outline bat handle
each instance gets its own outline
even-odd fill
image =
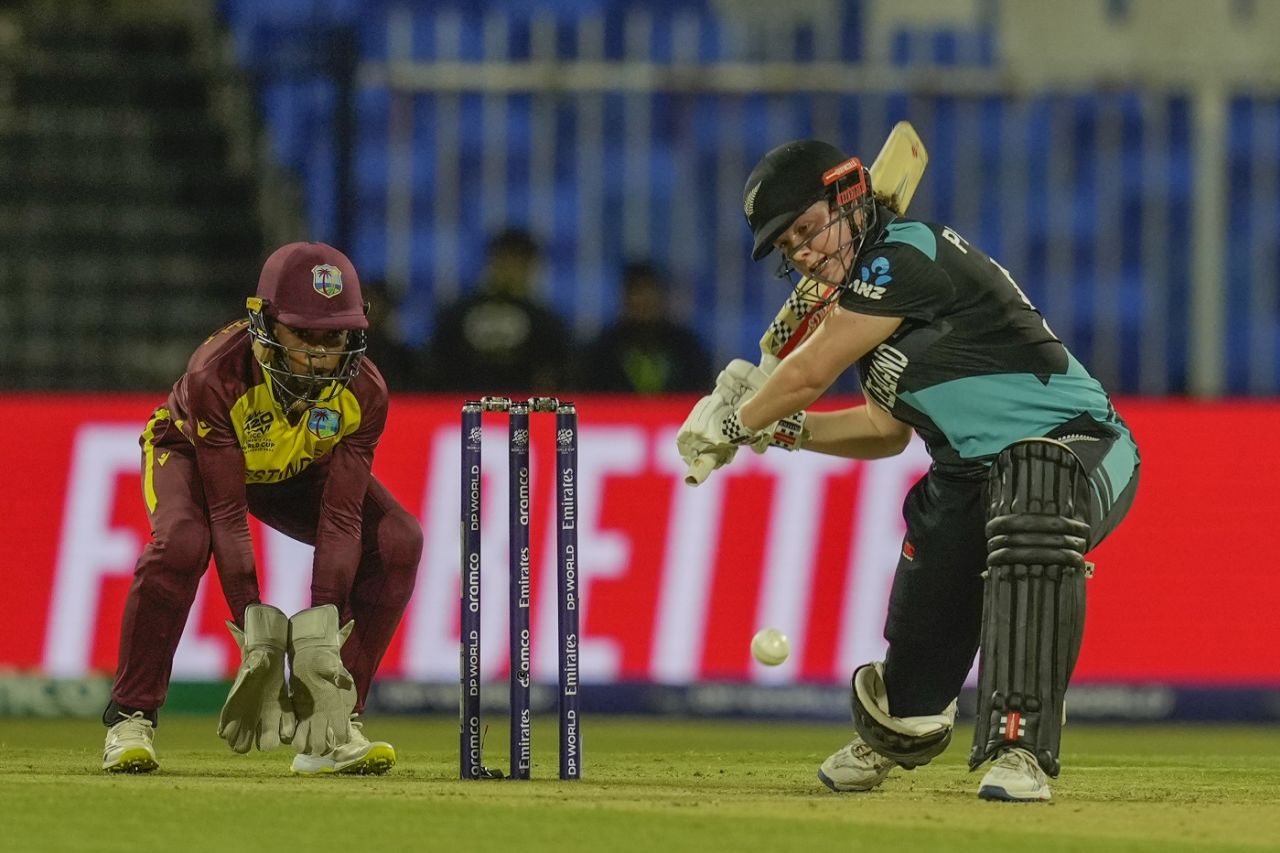
[[[696,486],[704,482],[715,467],[716,458],[713,454],[705,453],[696,457],[689,466],[685,478],[685,484],[692,486]]]

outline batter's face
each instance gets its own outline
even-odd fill
[[[346,349],[349,332],[344,330],[296,329],[277,322],[274,329],[276,338],[281,345],[287,348],[286,354],[293,372],[301,374],[329,375],[337,370],[343,353]]]
[[[854,244],[850,226],[844,217],[835,215],[826,200],[820,200],[806,209],[774,243],[774,247],[788,258],[803,275],[838,285],[843,284],[853,260]]]

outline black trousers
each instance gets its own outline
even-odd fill
[[[987,479],[969,479],[943,473],[934,468],[912,487],[906,498],[903,512],[907,528],[890,596],[884,635],[889,644],[885,664],[885,679],[891,714],[901,717],[940,713],[959,693],[975,659],[980,640],[987,547],[984,529],[988,514]],[[1094,439],[1072,446],[1082,461],[1093,485],[1090,549],[1113,531],[1132,504],[1138,481],[1137,451],[1127,438]]]

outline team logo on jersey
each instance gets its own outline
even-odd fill
[[[312,267],[313,286],[316,291],[328,298],[333,298],[342,292],[343,288],[342,274],[340,269],[330,264],[325,264]]]
[[[342,416],[337,411],[330,409],[317,407],[310,410],[307,423],[308,430],[321,439],[332,438],[338,434]]]

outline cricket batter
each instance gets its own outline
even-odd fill
[[[234,621],[228,624],[244,658],[220,717],[218,732],[237,753],[292,742],[294,773],[384,773],[396,762],[393,747],[367,739],[358,720],[373,677],[413,590],[422,544],[421,526],[370,473],[374,453],[386,423],[388,390],[376,367],[365,357],[366,309],[356,271],[346,255],[323,243],[283,245],[266,260],[246,318],[215,332],[195,351],[164,405],[155,411],[141,436],[143,489],[153,535],[138,561],[124,610],[117,675],[103,720],[108,727],[102,769],[114,772],[150,772],[158,767],[153,741],[158,711],[165,700],[175,651],[211,553]],[[293,538],[315,546],[310,607],[290,617],[261,600],[247,513]],[[286,656],[292,671],[287,685],[283,677]]]
[[[812,335],[770,374],[737,359],[720,374],[715,392],[698,402],[677,438],[685,462],[710,451],[723,466],[744,443],[761,452],[770,444],[865,460],[903,452],[914,432],[923,439],[933,460],[930,470],[909,492],[904,507],[906,531],[890,597],[885,629],[887,658],[858,667],[852,677],[853,740],[822,763],[817,777],[835,791],[868,791],[882,783],[896,765],[909,769],[927,763],[947,747],[955,724],[956,698],[979,650],[979,701],[970,769],[994,761],[979,784],[979,798],[1045,802],[1051,795],[1047,777],[1057,777],[1065,692],[1080,648],[1084,622],[1086,553],[1118,525],[1133,501],[1140,463],[1134,439],[1101,386],[1058,340],[1006,270],[950,227],[900,218],[874,199],[868,170],[830,144],[806,139],[772,149],[752,170],[744,190],[744,210],[754,238],[753,260],[779,251],[783,276],[796,270],[836,289],[837,305]],[[857,368],[866,404],[841,411],[806,413],[845,370]]]

